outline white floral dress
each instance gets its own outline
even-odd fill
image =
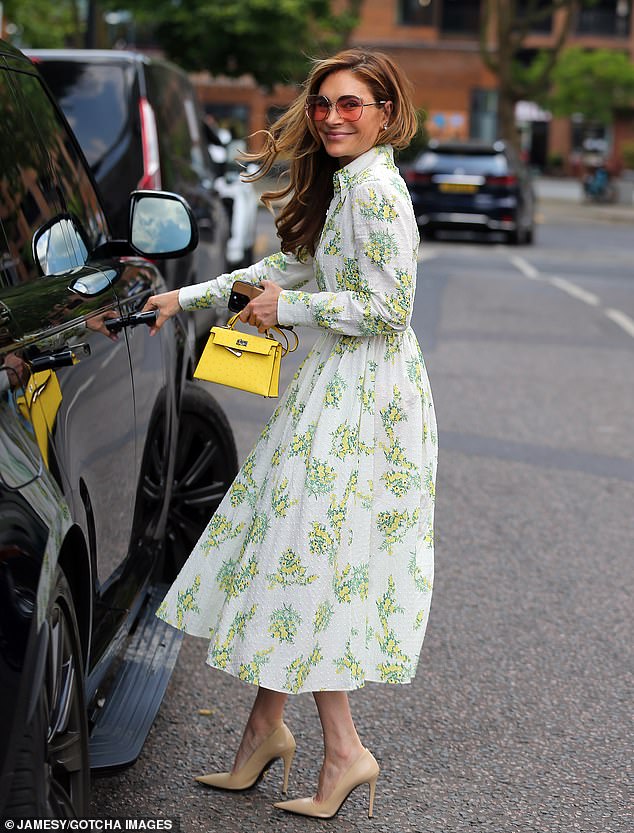
[[[207,663],[249,682],[278,691],[353,690],[368,681],[408,683],[415,673],[430,609],[433,573],[433,521],[437,451],[436,426],[429,384],[419,344],[409,324],[414,297],[419,236],[408,192],[393,162],[391,148],[383,145],[364,154],[334,174],[334,194],[313,261],[281,254],[266,258],[251,267],[180,291],[181,306],[191,310],[226,303],[233,280],[273,280],[284,288],[277,305],[280,324],[313,326],[323,331],[293,379],[236,478],[156,613],[178,629],[210,640]],[[294,291],[315,276],[320,292]]]

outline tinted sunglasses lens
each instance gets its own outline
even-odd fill
[[[311,120],[318,121],[324,120],[328,115],[330,108],[328,99],[322,96],[308,96],[306,104],[306,112]]]
[[[337,104],[337,109],[342,118],[347,121],[355,121],[360,118],[363,110],[362,102],[357,96],[343,96],[338,99]]]

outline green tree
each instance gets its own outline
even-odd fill
[[[596,0],[483,0],[480,45],[480,51],[485,64],[498,80],[498,131],[502,138],[514,144],[518,141],[514,113],[516,101],[539,99],[550,87],[552,74],[569,35],[578,9],[584,6],[591,6]],[[520,58],[525,52],[527,40],[539,24],[553,16],[557,12],[561,12],[560,25],[551,47],[540,55],[538,60],[527,66]]]
[[[552,90],[542,97],[540,102],[556,115],[565,116],[581,113],[587,121],[602,124],[611,123],[616,110],[634,107],[634,65],[624,53],[602,49],[588,51],[578,47],[573,47],[564,51],[552,74]]]
[[[334,12],[331,0],[187,0],[129,0],[126,4],[140,23],[155,22],[157,39],[167,55],[189,70],[208,70],[212,73],[236,76],[251,74],[261,86],[270,88],[277,83],[297,82],[305,77],[310,58],[330,53],[344,46],[357,21],[362,0],[347,0],[340,11]],[[120,1],[111,0],[112,5],[120,5]]]
[[[18,0],[3,0],[3,13],[6,22],[14,25],[17,30],[13,39],[20,47],[41,48],[58,48],[66,46],[82,46],[82,25],[80,17],[79,0]]]

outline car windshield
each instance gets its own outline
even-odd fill
[[[94,169],[114,145],[127,124],[128,114],[125,67],[113,65],[80,63],[73,61],[43,61],[38,64],[38,68],[61,106],[68,121],[76,136],[89,164]]]
[[[424,153],[416,168],[420,171],[439,173],[490,176],[501,176],[508,173],[508,165],[505,155],[500,153],[492,154],[465,154],[434,152],[429,151]]]

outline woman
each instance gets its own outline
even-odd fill
[[[316,327],[323,333],[301,366],[156,615],[190,634],[211,638],[207,662],[259,687],[231,772],[199,776],[201,782],[229,790],[252,786],[274,758],[285,759],[284,793],[296,742],[282,720],[287,694],[312,690],[323,729],[325,753],[316,795],[274,805],[302,815],[332,817],[354,786],[370,784],[370,816],[379,766],[358,738],[346,694],[370,681],[407,684],[414,677],[428,616],[433,572],[433,514],[436,461],[436,427],[425,365],[410,322],[414,295],[419,236],[408,192],[393,162],[392,147],[405,147],[416,132],[416,118],[401,72],[385,55],[353,49],[315,64],[301,97],[273,127],[270,146],[256,157],[266,174],[278,155],[290,159],[290,184],[281,192],[264,194],[266,200],[288,198],[276,222],[282,251],[242,271],[150,299],[146,308],[159,311],[155,331],[176,312],[226,304],[232,282],[238,278],[260,284],[265,290],[241,312],[241,319],[262,331],[277,324]],[[297,291],[314,276],[319,293]]]

